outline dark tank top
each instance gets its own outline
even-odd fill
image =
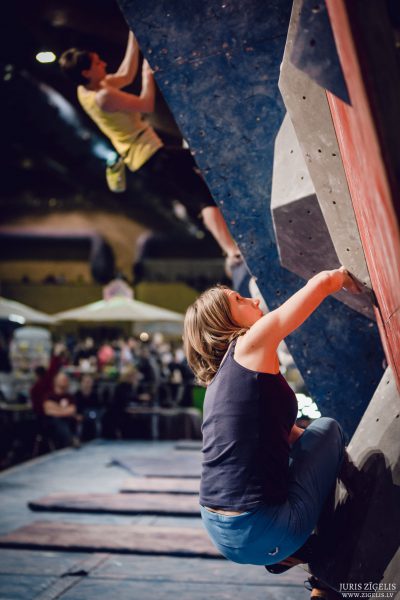
[[[269,374],[250,370],[238,364],[234,358],[235,340],[230,347],[212,382],[208,385],[205,397],[202,431],[203,435],[203,457],[199,504],[212,508],[240,511],[247,511],[262,503],[277,504],[285,502],[288,493],[289,445],[288,437],[297,417],[297,400],[295,394],[281,374]]]

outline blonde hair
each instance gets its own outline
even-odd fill
[[[246,332],[248,328],[243,328],[233,320],[227,295],[224,291],[230,289],[220,285],[204,291],[199,297],[187,310],[184,322],[184,348],[187,360],[199,383],[206,385],[210,383],[218,369],[222,359],[232,340]]]

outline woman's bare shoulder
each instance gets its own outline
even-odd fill
[[[279,373],[279,361],[277,353],[277,349],[275,345],[268,347],[268,344],[262,345],[254,344],[247,331],[244,335],[239,337],[235,348],[234,357],[235,361],[246,368],[256,371],[268,373]]]

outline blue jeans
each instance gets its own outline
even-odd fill
[[[228,559],[234,562],[245,564],[267,565],[276,563],[291,555],[302,546],[314,530],[327,497],[334,487],[343,460],[346,440],[341,426],[332,418],[322,417],[312,422],[292,446],[289,463],[289,490],[287,502],[279,505],[262,505],[236,516],[227,516],[214,513],[201,506],[201,514],[204,526],[217,549]]]

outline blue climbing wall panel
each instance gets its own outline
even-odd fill
[[[284,50],[291,8],[290,0],[255,0],[163,1],[152,3],[141,0],[119,0],[120,6],[131,29],[135,32],[142,50],[155,72],[157,82],[194,154],[196,160],[239,245],[269,307],[274,309],[303,285],[304,280],[280,267],[270,211],[270,201],[274,143],[285,112],[278,88],[279,69]],[[353,433],[382,375],[382,350],[375,323],[332,298],[328,298],[303,326],[286,340],[291,352],[311,394],[318,403],[322,413],[339,419],[349,435]]]

